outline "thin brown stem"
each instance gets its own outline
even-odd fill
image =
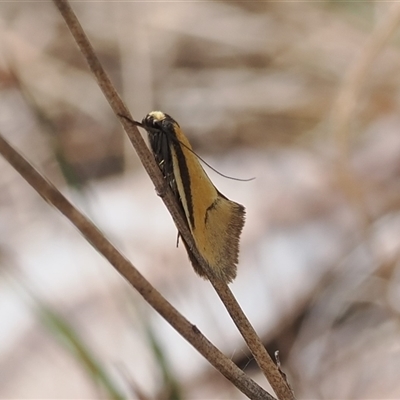
[[[154,184],[158,193],[163,193],[162,198],[174,221],[180,233],[193,252],[206,273],[235,323],[238,327],[255,359],[274,390],[278,398],[282,400],[294,399],[293,393],[285,380],[281,375],[277,367],[267,353],[261,341],[226,284],[217,280],[197,250],[190,232],[176,200],[170,188],[166,186],[162,174],[135,126],[122,116],[130,117],[130,114],[120,98],[100,63],[76,16],[66,0],[53,0],[61,13],[107,100],[122,124],[137,153]]]
[[[251,399],[264,399],[273,400],[274,398],[254,382],[229,359],[214,346],[199,330],[196,326],[192,324],[179,313],[101,233],[95,225],[90,221],[78,210],[20,154],[0,135],[0,153],[38,193],[44,200],[55,207],[71,221],[83,235],[142,296],[146,301],[190,343],[217,369],[240,390]]]
[[[263,371],[271,386],[273,388],[279,399],[294,399],[294,394],[287,381],[283,377],[280,372],[277,365],[272,360],[253,327],[243,311],[226,283],[211,276],[210,280],[222,302],[223,302],[236,326],[242,335],[261,370]]]

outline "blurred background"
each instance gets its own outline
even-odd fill
[[[369,67],[353,109],[337,100],[344,89],[346,73],[388,10],[389,4],[377,2],[73,2],[73,7],[104,66],[135,118],[140,120],[151,110],[163,110],[178,121],[198,154],[222,173],[239,178],[257,178],[249,182],[227,180],[205,168],[222,194],[246,206],[247,218],[242,238],[238,276],[231,288],[271,355],[279,349],[282,367],[299,399],[400,398],[400,263],[400,40],[397,32]],[[59,213],[47,205],[0,156],[0,398],[240,399],[244,397],[149,307]],[[176,228],[94,80],[56,8],[51,2],[0,3],[0,132],[93,221],[163,295],[229,357],[262,386],[269,387],[209,283],[195,276],[183,247],[176,248]],[[348,128],[343,128],[335,106],[351,110]]]

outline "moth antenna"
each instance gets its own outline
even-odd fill
[[[144,128],[142,123],[139,122],[134,120],[131,118],[123,114],[116,114],[120,117],[125,119],[134,125],[137,126]]]
[[[216,173],[221,176],[227,179],[229,179],[237,181],[246,182],[251,181],[255,179],[255,177],[244,179],[232,177],[224,174],[220,172],[216,169],[213,167],[194,151],[183,143],[179,141],[176,137],[172,136],[171,135],[171,139],[176,141],[179,143],[193,154],[203,163]],[[137,126],[144,128],[143,124],[134,120],[129,117],[122,114],[117,115],[127,120]],[[146,128],[144,129],[148,129],[150,128]]]
[[[241,178],[237,178],[226,175],[220,172],[213,167],[208,163],[200,156],[193,150],[180,141],[174,137],[173,140],[177,140],[181,145],[191,152],[203,163],[208,166],[208,167],[219,175],[225,178],[233,180],[238,181],[246,182],[251,181],[255,179],[255,177],[243,179]]]

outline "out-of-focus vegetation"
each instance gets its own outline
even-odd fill
[[[241,178],[257,176],[251,183],[229,182],[211,175],[223,194],[246,205],[247,221],[243,236],[239,274],[232,288],[271,354],[279,349],[282,366],[298,398],[396,398],[400,396],[399,268],[400,236],[400,52],[398,32],[370,64],[341,143],[335,130],[340,122],[334,112],[347,72],[391,5],[379,2],[74,2],[74,8],[104,66],[137,120],[157,108],[177,119],[198,153],[222,172]],[[53,212],[1,158],[0,191],[0,398],[97,398],[103,396],[134,398],[242,398],[235,390],[163,322],[141,302],[59,215]],[[206,283],[194,276],[183,249],[174,249],[176,232],[65,26],[52,3],[0,3],[0,131],[54,183],[69,195],[129,257],[157,288],[245,371],[265,385],[232,323]],[[14,281],[20,282],[51,308],[52,331],[44,330],[21,289],[15,290]],[[72,357],[82,342],[102,379],[88,377],[88,359]],[[76,344],[70,351],[53,340],[62,333]]]

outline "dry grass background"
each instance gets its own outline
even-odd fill
[[[231,182],[210,173],[220,191],[246,206],[247,213],[238,278],[231,287],[271,353],[279,349],[283,366],[298,398],[399,398],[398,372],[400,368],[399,316],[400,184],[400,74],[400,53],[397,33],[369,67],[344,139],[348,145],[348,155],[335,138],[334,104],[350,66],[390,6],[382,3],[302,2],[110,2],[72,4],[100,58],[136,119],[157,108],[176,118],[201,156],[222,172],[239,177],[257,177],[250,183]],[[101,397],[152,398],[243,398],[201,358],[181,338],[152,312],[58,214],[51,210],[4,161],[0,159],[0,398],[96,398]],[[0,131],[91,217],[170,301],[251,376],[264,385],[239,335],[209,286],[193,274],[183,249],[174,249],[176,230],[88,70],[53,3],[14,3],[0,3]],[[77,354],[73,335],[94,359],[92,364]],[[339,167],[345,156],[347,181]],[[74,335],[58,319],[67,320]]]

